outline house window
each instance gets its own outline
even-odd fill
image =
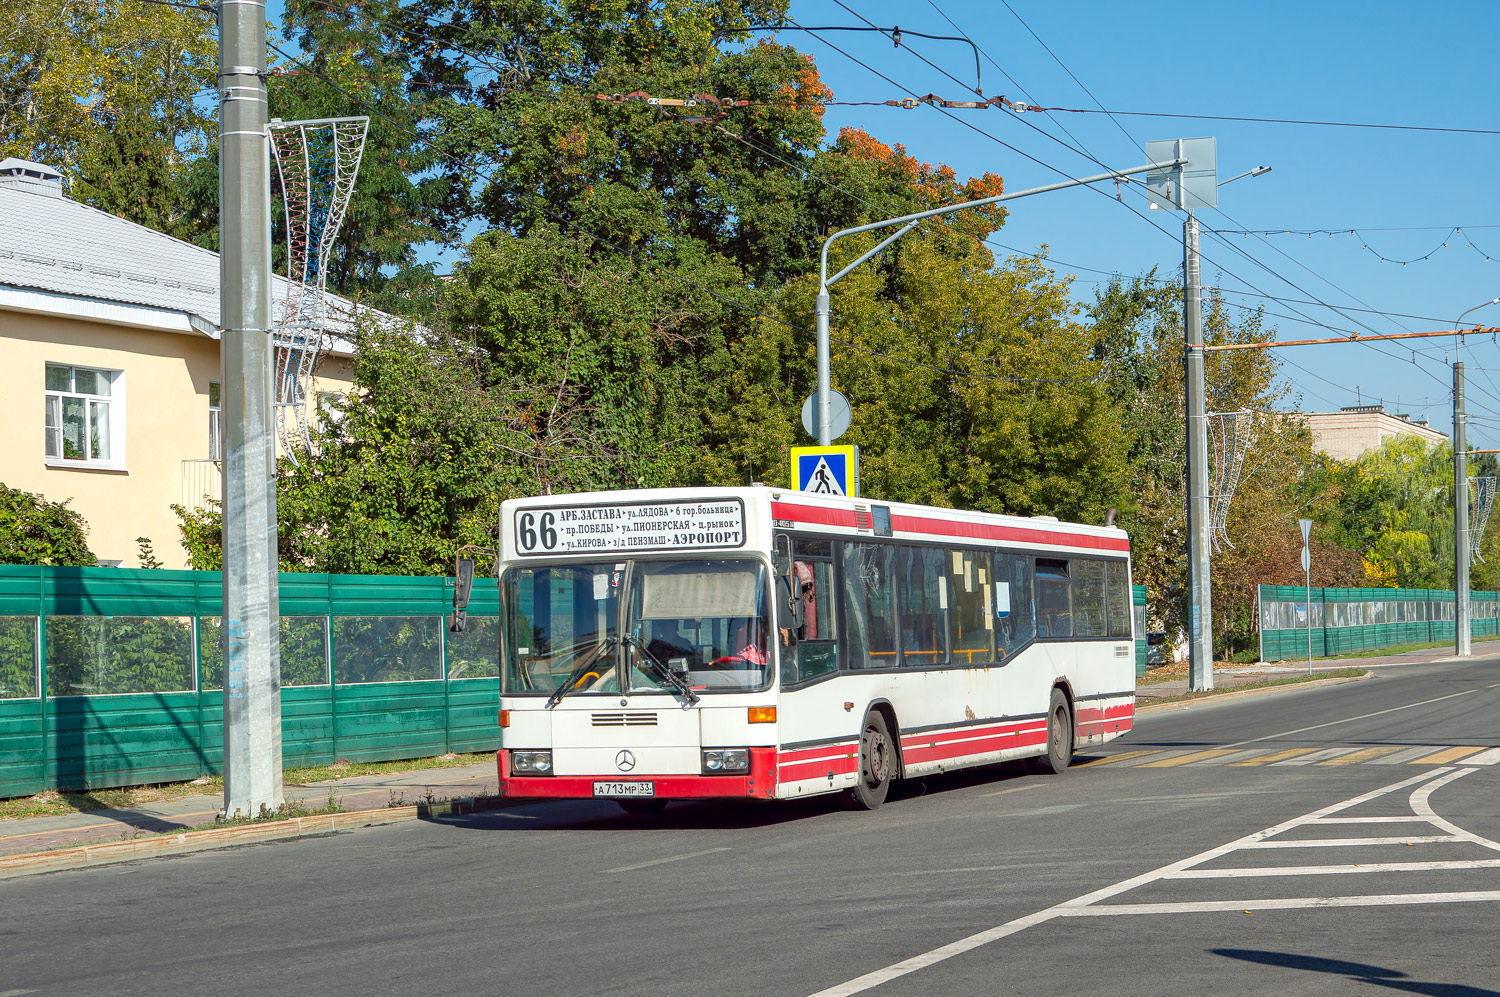
[[[317,405],[321,425],[325,428],[329,428],[341,422],[346,414],[344,409],[345,399],[344,394],[337,392],[321,391],[316,394]]]
[[[223,450],[223,434],[221,400],[221,385],[216,382],[210,382],[209,387],[209,460],[222,460]]]
[[[48,460],[103,464],[118,462],[123,450],[123,442],[116,431],[121,414],[121,372],[81,367],[47,364],[45,378],[45,453]]]

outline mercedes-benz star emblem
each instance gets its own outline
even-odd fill
[[[622,771],[627,772],[631,771],[635,767],[636,761],[635,757],[631,751],[627,750],[622,750],[616,755],[615,762],[618,768]]]

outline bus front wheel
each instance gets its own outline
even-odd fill
[[[1031,759],[1033,771],[1042,774],[1063,774],[1071,763],[1073,751],[1073,734],[1071,713],[1066,696],[1061,689],[1053,688],[1049,706],[1047,732],[1047,754]]]
[[[884,717],[880,712],[873,711],[867,715],[860,741],[858,780],[853,788],[843,792],[841,800],[849,810],[873,810],[881,806],[886,799],[896,766],[895,747]]]

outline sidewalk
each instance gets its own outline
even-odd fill
[[[41,851],[61,847],[110,843],[150,834],[210,826],[223,802],[221,794],[213,793],[117,809],[0,820],[0,856]],[[390,806],[393,802],[406,805],[496,794],[499,778],[493,760],[472,765],[362,776],[285,786],[285,801],[320,809],[333,797],[345,811],[371,810]]]
[[[1459,660],[1450,647],[1389,655],[1332,659],[1313,659],[1313,675],[1352,668],[1376,669],[1389,666],[1439,663]],[[1307,660],[1239,665],[1214,664],[1214,688],[1220,692],[1264,680],[1308,674]],[[1187,674],[1162,681],[1137,684],[1137,700],[1139,705],[1144,706],[1163,699],[1186,694],[1189,684]],[[1475,643],[1471,660],[1500,655],[1500,642]]]

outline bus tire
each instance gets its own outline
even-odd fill
[[[1041,774],[1063,774],[1071,763],[1073,752],[1073,729],[1071,712],[1066,695],[1060,688],[1054,688],[1051,693],[1048,715],[1046,754],[1031,759],[1032,771]]]
[[[632,814],[655,814],[664,811],[668,803],[666,799],[621,799],[616,801],[625,812]]]
[[[896,766],[896,751],[885,718],[881,712],[872,710],[866,716],[860,742],[857,783],[841,795],[841,801],[846,808],[853,810],[874,810],[881,806],[886,799]]]

